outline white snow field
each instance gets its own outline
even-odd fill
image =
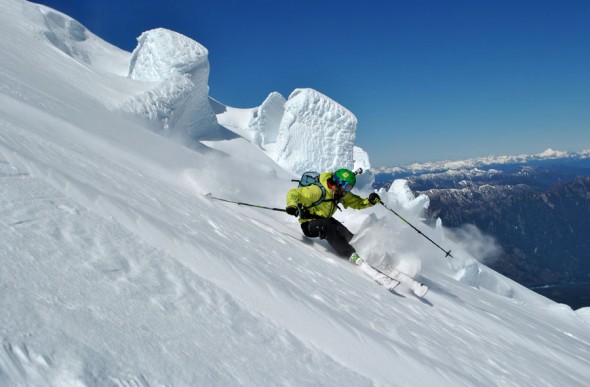
[[[295,218],[282,213],[206,199],[208,192],[222,198],[281,208],[295,173],[276,164],[299,166],[303,159],[289,159],[289,152],[316,155],[317,169],[330,165],[352,166],[356,118],[333,103],[323,112],[318,92],[300,89],[297,106],[316,103],[317,110],[288,114],[304,114],[303,124],[286,127],[278,117],[288,103],[273,95],[266,109],[237,109],[213,103],[213,117],[204,102],[208,64],[204,47],[161,29],[151,34],[150,49],[185,59],[160,63],[150,71],[149,59],[142,62],[143,74],[159,73],[160,79],[129,78],[129,68],[138,58],[111,46],[68,17],[56,11],[21,0],[0,0],[0,342],[0,385],[5,386],[473,386],[587,386],[590,379],[590,308],[574,311],[534,293],[475,261],[492,254],[496,246],[481,234],[444,230],[444,218],[433,229],[420,221],[428,202],[424,197],[414,198],[402,180],[381,194],[384,200],[455,255],[455,262],[444,261],[444,254],[381,206],[362,211],[346,210],[336,216],[357,234],[352,244],[375,266],[393,265],[421,279],[431,290],[422,301],[401,287],[392,294],[331,253],[324,241],[304,239]],[[310,143],[299,135],[317,122],[328,135],[344,139],[343,151],[320,155],[321,129]],[[280,157],[263,148],[282,137]],[[369,158],[361,149],[354,152],[366,168]],[[158,48],[163,41],[184,43]],[[259,122],[253,125],[254,112],[258,112]],[[255,130],[258,140],[247,138]]]

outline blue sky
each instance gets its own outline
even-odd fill
[[[560,150],[578,151],[590,148],[590,1],[586,0],[448,0],[333,1],[311,0],[284,1],[276,0],[176,0],[172,1],[130,0],[63,1],[43,0],[39,2],[72,16],[105,40],[127,51],[132,51],[141,32],[158,27],[164,27],[186,35],[208,48],[211,67],[210,95],[227,105],[235,107],[258,107],[270,92],[277,91],[287,98],[295,88],[310,87],[320,91],[352,111],[358,117],[357,144],[368,152],[373,166],[391,166],[409,163],[505,154],[538,153],[550,147]]]

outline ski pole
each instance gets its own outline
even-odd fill
[[[212,199],[216,200],[235,204],[240,205],[248,206],[257,208],[271,210],[275,211],[286,212],[286,209],[280,208],[274,208],[258,205],[241,202],[233,201],[216,197],[212,196],[211,192],[205,195],[208,199]]]
[[[395,211],[386,205],[382,202],[380,202],[384,207],[393,213],[398,217],[404,222],[411,227],[421,235],[424,237],[440,249],[446,254],[445,257],[449,257],[454,258],[451,254],[451,250],[446,251],[439,245],[427,236],[403,217]]]

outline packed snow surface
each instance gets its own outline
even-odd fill
[[[362,275],[356,268],[335,256],[323,241],[304,239],[295,219],[279,211],[270,211],[206,199],[208,192],[226,199],[282,208],[294,171],[284,169],[239,131],[249,127],[254,109],[239,111],[217,104],[219,122],[232,121],[239,130],[221,140],[197,140],[188,147],[155,130],[138,111],[124,113],[117,107],[161,84],[133,79],[120,69],[122,58],[130,63],[132,56],[99,40],[77,22],[51,9],[19,0],[0,0],[0,51],[0,251],[0,385],[13,386],[308,385],[337,386],[586,386],[590,376],[590,331],[587,308],[577,311],[546,299],[496,273],[476,261],[475,234],[458,234],[444,228],[440,219],[434,229],[420,222],[427,202],[413,195],[402,180],[380,196],[442,245],[453,250],[455,261],[445,261],[442,253],[380,205],[364,211],[346,210],[336,216],[357,234],[352,244],[374,266],[394,266],[418,277],[431,288],[423,301],[401,289],[392,294]],[[320,98],[314,101],[335,113],[333,125],[348,127],[341,138],[343,166],[352,167],[354,133],[352,116],[342,119],[340,108]],[[293,137],[314,124],[304,107],[291,107],[292,123]],[[280,156],[284,163],[300,167],[331,168],[336,165],[304,165],[304,156]],[[314,143],[301,143],[303,155],[324,150],[319,133]],[[167,117],[153,118],[161,124]],[[329,123],[329,113],[320,119]]]

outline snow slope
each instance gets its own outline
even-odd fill
[[[3,55],[0,67],[0,385],[65,386],[243,385],[456,386],[585,386],[590,378],[590,329],[587,308],[576,312],[527,290],[476,262],[472,241],[454,236],[439,224],[434,230],[418,222],[426,203],[410,194],[401,182],[382,197],[439,242],[453,249],[458,261],[447,265],[437,250],[381,207],[361,212],[347,211],[337,216],[358,234],[353,243],[372,264],[392,264],[420,275],[432,290],[422,302],[403,291],[394,295],[363,277],[355,268],[335,257],[324,242],[304,239],[295,220],[282,213],[210,201],[203,196],[208,192],[230,199],[282,208],[292,175],[270,159],[258,146],[236,134],[232,139],[202,142],[190,148],[159,134],[144,120],[119,111],[121,104],[152,89],[154,85],[131,79],[121,72],[121,61],[132,57],[98,39],[63,14],[20,0],[0,0],[0,49]],[[74,29],[77,40],[48,36],[47,18]]]

